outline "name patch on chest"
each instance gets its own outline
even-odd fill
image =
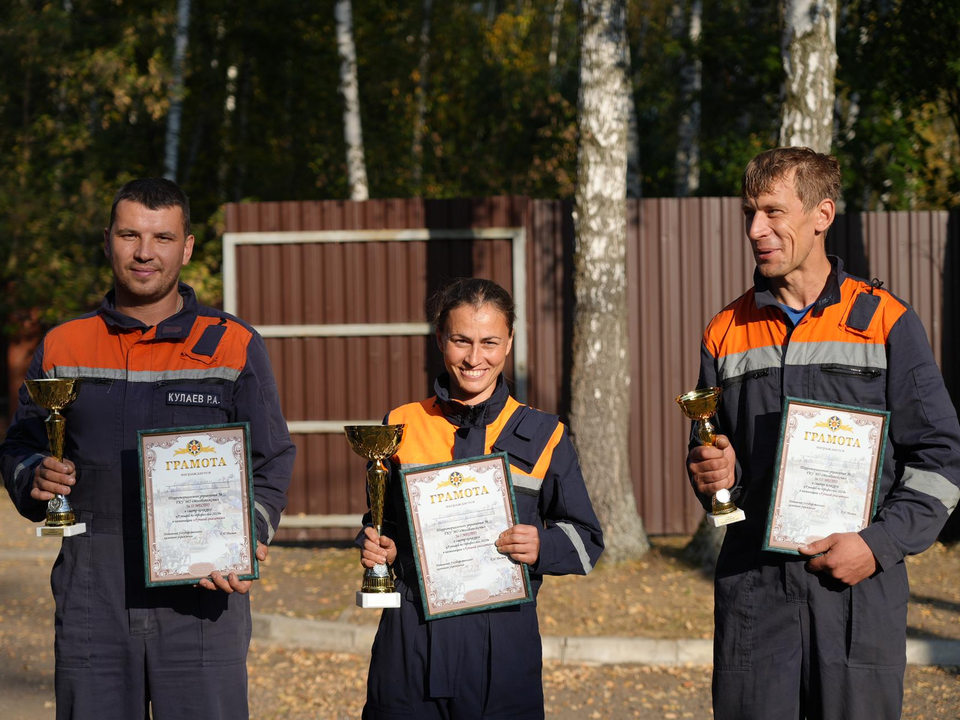
[[[204,392],[188,392],[171,390],[167,392],[166,404],[171,405],[213,407],[220,407],[222,403],[222,395],[220,390],[212,390]]]

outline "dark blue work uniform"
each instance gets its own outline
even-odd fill
[[[192,288],[181,283],[182,310],[152,328],[116,311],[109,293],[98,311],[56,327],[46,335],[28,371],[28,378],[82,378],[78,398],[62,412],[66,419],[65,457],[76,463],[76,483],[69,496],[79,522],[86,522],[87,532],[64,539],[50,578],[55,603],[57,720],[133,719],[146,717],[149,703],[155,720],[190,718],[236,720],[248,717],[246,659],[251,630],[249,596],[186,586],[146,589],[144,579],[137,441],[137,430],[249,421],[258,541],[270,542],[284,510],[295,452],[280,408],[276,385],[263,341],[252,328],[226,313],[199,305]],[[20,405],[0,452],[0,467],[7,490],[21,514],[34,521],[44,520],[46,504],[29,497],[35,467],[49,451],[43,422],[47,412],[36,406],[21,387]]]
[[[467,406],[450,399],[446,374],[435,383],[436,397],[391,411],[386,422],[407,424],[404,443],[392,461],[392,472],[385,501],[384,534],[396,540],[398,552],[394,566],[402,607],[384,610],[372,652],[364,719],[375,720],[402,718],[464,720],[528,720],[543,718],[542,651],[535,602],[424,622],[398,469],[473,457],[496,452],[508,452],[520,523],[536,526],[540,531],[540,556],[529,568],[535,597],[544,575],[587,574],[595,564],[603,549],[602,533],[585,488],[576,453],[566,431],[558,418],[529,408],[511,398],[501,377],[491,398],[479,405]]]
[[[755,274],[755,287],[720,312],[709,324],[703,339],[699,386],[723,387],[716,427],[731,440],[737,456],[735,495],[748,520],[728,526],[716,570],[715,595],[714,715],[719,720],[762,720],[805,717],[826,720],[870,720],[900,717],[906,656],[906,616],[909,591],[904,556],[927,549],[960,499],[960,425],[920,321],[912,309],[889,292],[844,273],[839,259],[831,258],[832,272],[817,302],[795,326],[787,319],[763,277]],[[878,509],[870,525],[859,533],[876,558],[878,572],[852,587],[805,568],[805,558],[761,550],[773,485],[782,403],[786,396],[890,411],[888,440],[880,484]]]

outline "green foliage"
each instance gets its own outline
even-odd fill
[[[838,29],[838,92],[840,112],[837,151],[844,167],[847,208],[854,210],[879,209],[933,209],[960,206],[960,150],[960,50],[955,39],[960,35],[960,6],[952,0],[904,0],[894,3],[882,0],[854,0],[844,5],[844,21]]]
[[[0,313],[11,331],[28,321],[48,325],[94,307],[111,280],[102,255],[102,232],[114,191],[129,177],[162,174],[177,1],[171,0],[10,0],[0,4],[0,151],[7,162],[0,178],[0,242],[2,246]],[[433,0],[428,45],[422,48],[423,2],[357,1],[353,4],[362,118],[369,181],[372,197],[447,197],[508,194],[569,198],[573,195],[576,171],[578,54],[577,2],[565,0],[555,69],[548,65],[556,0],[491,1]],[[344,145],[332,0],[194,0],[191,12],[178,178],[192,199],[198,247],[185,276],[208,303],[220,300],[220,208],[228,201],[347,198]],[[845,169],[848,209],[942,207],[960,204],[960,49],[960,5],[953,0],[851,0],[843,3],[838,25],[839,76],[837,152]],[[753,154],[776,143],[781,78],[778,5],[764,0],[702,0],[702,38],[694,45],[685,31],[689,0],[629,0],[628,33],[640,133],[643,195],[664,196],[673,193],[682,64],[698,57],[702,66],[701,195],[735,194],[743,166]],[[422,55],[427,50],[422,157],[413,151]]]

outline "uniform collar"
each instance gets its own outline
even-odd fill
[[[846,275],[843,271],[842,261],[838,256],[827,255],[832,267],[825,286],[817,300],[813,304],[810,313],[817,313],[841,300],[841,286]],[[779,302],[774,295],[768,281],[755,268],[754,275],[755,300],[757,308],[761,309],[768,306],[779,307]]]
[[[193,288],[181,281],[178,285],[178,293],[183,299],[183,306],[180,311],[164,320],[156,326],[155,338],[160,339],[169,339],[174,340],[185,339],[189,334],[198,315],[199,303]],[[108,327],[115,328],[121,332],[150,329],[144,323],[132,317],[119,312],[115,307],[115,290],[111,289],[104,297],[99,313]]]
[[[509,392],[501,374],[497,379],[494,391],[490,398],[484,402],[474,405],[466,405],[451,398],[449,393],[450,375],[445,372],[435,380],[436,404],[448,421],[460,427],[483,427],[495,421],[506,404]]]

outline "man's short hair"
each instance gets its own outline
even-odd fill
[[[807,147],[786,147],[766,151],[753,158],[748,164],[743,174],[741,186],[741,197],[745,200],[753,199],[772,191],[775,185],[794,171],[794,189],[803,206],[804,211],[808,212],[822,200],[828,198],[836,202],[841,198],[841,168],[835,157],[817,152]]]
[[[151,210],[156,210],[172,207],[180,207],[183,218],[184,237],[189,236],[191,227],[189,198],[175,182],[165,178],[139,178],[125,183],[118,191],[113,201],[108,229],[112,231],[116,216],[117,207],[121,201],[126,200],[137,203]]]

